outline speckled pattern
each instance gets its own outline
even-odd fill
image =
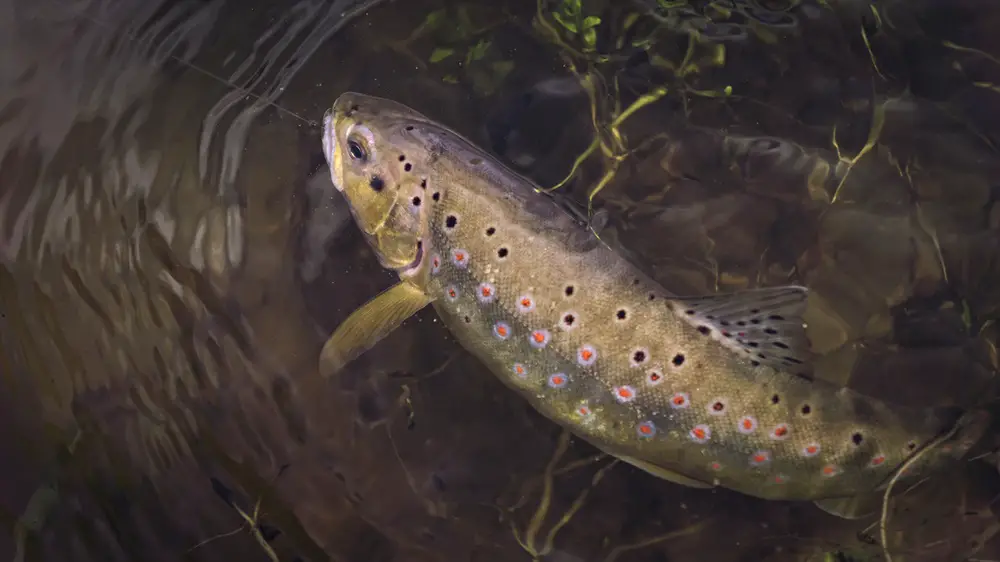
[[[796,287],[766,289],[735,295],[686,299],[673,297],[602,243],[528,182],[455,133],[396,103],[347,93],[336,104],[325,135],[334,181],[355,207],[359,225],[379,225],[369,239],[383,256],[378,240],[420,240],[419,261],[402,271],[405,280],[420,285],[458,340],[539,411],[609,453],[665,468],[700,481],[771,499],[813,499],[846,496],[878,488],[914,452],[953,426],[953,413],[906,410],[809,378],[808,357],[801,318],[808,292]],[[926,456],[912,469],[916,474],[966,451],[974,439],[960,430],[944,448]],[[348,141],[366,144],[363,159],[351,159]],[[364,209],[386,209],[382,215],[365,214]],[[377,176],[380,184],[374,194],[370,179]]]

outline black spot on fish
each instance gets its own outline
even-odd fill
[[[569,285],[565,287],[564,292],[567,297],[569,297],[573,295],[575,290],[573,285]]]
[[[426,189],[427,185],[427,181],[426,178],[422,178],[421,181],[420,186],[422,189]]]
[[[468,316],[464,316],[464,322],[468,324],[471,323],[471,318]]]
[[[861,433],[857,432],[852,435],[851,439],[853,444],[857,446],[860,446],[863,442],[863,437]]]
[[[724,403],[720,401],[716,401],[716,402],[712,404],[712,409],[717,412],[721,412],[725,409],[725,405]]]
[[[509,250],[505,247],[501,247],[500,249],[499,247],[497,254],[499,258],[503,259],[507,257],[509,253]]]
[[[807,416],[811,414],[811,406],[808,404],[804,404],[801,408],[801,413],[802,415]]]
[[[741,326],[746,326],[746,322],[744,321],[739,321],[738,320],[737,325],[743,327]]]
[[[637,350],[633,355],[633,361],[636,363],[643,363],[646,359],[646,353],[641,350]]]
[[[653,293],[649,293],[647,297],[648,299],[648,301],[653,301],[656,299],[656,295]]]
[[[793,364],[801,364],[804,362],[796,358],[792,357],[785,356],[787,357],[783,357],[783,359],[786,363]]]
[[[756,348],[759,347],[759,343],[758,342],[750,341],[752,342],[747,342],[747,345],[752,348]]]
[[[691,309],[689,309],[685,311],[686,316],[687,315],[694,315],[695,313],[695,311]]]
[[[486,235],[488,236],[492,236],[495,234],[496,230],[496,228],[494,227],[490,227],[486,229]]]
[[[677,366],[681,366],[684,362],[685,358],[683,354],[677,354],[673,357],[672,361],[673,365]]]
[[[432,196],[432,199],[436,202],[440,200],[440,193],[438,192],[434,192]]]
[[[780,403],[780,397],[778,394],[774,394],[771,398],[771,403],[776,405]]]
[[[572,314],[566,313],[563,318],[563,323],[567,326],[572,326],[575,322],[575,316]]]
[[[912,450],[916,449],[917,445],[915,441],[911,441],[907,443],[907,448],[912,451]]]
[[[418,196],[414,196],[412,199],[412,203],[415,207],[419,207],[421,204],[421,198]]]
[[[625,320],[627,317],[627,311],[624,309],[619,309],[616,313],[616,318],[619,320]]]
[[[789,349],[788,345],[780,341],[773,342],[773,346],[783,349]]]
[[[750,320],[750,323],[756,325],[760,323],[760,319],[758,318],[754,318]]]
[[[405,155],[401,154],[400,155],[398,158],[400,162],[406,161],[404,160],[406,159]]]
[[[408,162],[405,164],[404,165],[404,171],[409,172],[412,170],[412,164]]]
[[[727,327],[730,326],[730,322],[725,320],[722,320],[719,322],[721,326]],[[711,317],[708,318],[711,319]]]
[[[640,284],[640,280],[638,278],[634,278],[636,279],[633,279],[633,285],[638,285]]]
[[[483,159],[476,157],[473,158],[468,161],[472,165],[477,166],[483,163]]]
[[[750,360],[751,366],[756,367],[760,366],[761,364],[760,362],[755,360]]]
[[[411,131],[415,128],[413,127],[415,126],[409,125],[405,127],[406,132],[407,131]]]
[[[706,335],[710,334],[711,331],[709,327],[705,326],[699,326],[697,329],[701,334]]]
[[[457,217],[453,215],[450,215],[446,217],[445,226],[450,229],[454,228],[457,224]]]
[[[369,183],[371,189],[377,192],[381,192],[384,187],[384,181],[378,176],[371,176]]]
[[[786,319],[782,316],[778,315],[771,315],[767,317],[769,320],[778,321],[783,321]]]

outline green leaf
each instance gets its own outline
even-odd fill
[[[442,78],[442,81],[451,84],[457,84],[458,80],[455,76],[451,75],[447,75]]]
[[[454,49],[448,48],[436,48],[431,54],[429,60],[432,63],[436,63],[441,61],[449,57],[454,53]]]
[[[582,28],[585,30],[598,26],[601,22],[601,18],[597,16],[589,16],[583,19]]]
[[[727,85],[723,90],[726,96],[728,96],[732,94],[733,89],[731,85]]]
[[[572,33],[576,33],[578,29],[576,23],[569,20],[559,13],[554,11],[552,15],[556,21],[566,29]]]
[[[486,39],[481,39],[477,44],[470,48],[468,58],[469,60],[474,61],[483,58],[491,45],[491,41]]]
[[[593,28],[589,28],[584,30],[583,34],[582,34],[586,49],[589,50],[593,49],[596,43],[596,30]]]

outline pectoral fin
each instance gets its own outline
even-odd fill
[[[883,497],[882,493],[874,492],[845,498],[834,498],[814,501],[815,505],[824,511],[835,516],[846,519],[860,519],[880,512]]]
[[[697,480],[652,464],[631,457],[619,456],[620,459],[655,476],[671,482],[677,484],[688,487],[705,489],[714,487],[713,485]]]
[[[321,353],[319,363],[320,373],[325,377],[331,376],[355,359],[397,328],[407,319],[428,305],[433,300],[414,285],[405,281],[399,283],[383,292],[352,313],[336,330],[324,346]]]

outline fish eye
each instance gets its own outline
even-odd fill
[[[368,156],[367,151],[362,144],[353,139],[348,139],[347,143],[350,156],[352,160],[357,160],[363,162],[367,160]]]
[[[367,163],[373,156],[375,141],[373,134],[366,126],[359,123],[353,125],[345,134],[348,155],[352,161],[359,163]]]

